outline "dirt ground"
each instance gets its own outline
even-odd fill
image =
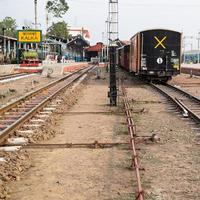
[[[115,147],[107,149],[73,148],[74,149],[45,149],[29,150],[32,160],[32,166],[22,177],[19,181],[10,184],[10,200],[14,200],[18,199],[23,200],[46,200],[60,200],[87,200],[91,199],[100,200],[128,200],[134,198],[134,174],[130,167],[131,161],[131,154],[128,147]],[[107,94],[108,90],[107,81],[103,78],[98,80],[94,75],[83,88],[78,101],[70,110],[66,107],[58,116],[56,130],[61,133],[54,138],[45,143],[57,144],[66,143],[93,143],[94,141],[111,143],[116,142],[128,142],[128,137],[127,132],[123,132],[124,115],[118,112],[118,109],[107,106],[108,101]]]
[[[128,78],[126,81],[127,89],[133,111],[134,120],[137,126],[137,133],[141,136],[150,136],[156,133],[160,139],[156,144],[148,141],[137,145],[140,149],[139,156],[141,162],[141,166],[146,171],[141,171],[142,183],[145,193],[145,200],[200,200],[200,171],[199,166],[200,160],[199,139],[197,136],[200,130],[190,120],[181,118],[180,114],[159,94],[149,87],[126,75]],[[74,148],[70,149],[42,149],[28,150],[31,160],[31,167],[16,182],[9,182],[8,186],[10,191],[7,199],[12,200],[20,199],[21,200],[69,200],[88,200],[92,199],[99,200],[127,200],[134,199],[136,186],[135,175],[130,166],[131,162],[131,151],[126,147],[120,147],[105,149]],[[74,143],[113,142],[128,142],[128,135],[124,115],[121,111],[121,103],[118,109],[107,106],[108,102],[107,94],[108,90],[108,81],[103,74],[100,80],[94,76],[83,86],[74,102],[76,102],[75,106],[69,108],[66,94],[65,105],[53,116],[57,123],[53,123],[56,134],[54,138],[40,143],[51,144]],[[189,78],[189,75],[179,75],[170,82],[181,86],[192,92],[200,82],[197,78]],[[138,109],[146,111],[142,113],[137,113]],[[46,131],[51,131],[50,128]]]
[[[146,192],[145,197],[149,200],[196,200],[200,199],[200,194],[199,190],[200,186],[200,170],[199,166],[200,160],[200,150],[197,144],[199,139],[198,139],[197,134],[200,130],[193,131],[197,127],[188,119],[183,119],[176,111],[162,96],[148,86],[134,81],[129,80],[127,84],[133,86],[128,88],[128,92],[129,98],[134,100],[132,104],[133,110],[144,109],[146,112],[142,114],[133,113],[134,119],[138,128],[138,135],[143,136],[149,136],[156,133],[160,140],[155,144],[147,143],[140,146],[141,150],[140,152],[141,166],[145,168],[145,172],[142,175],[142,182]],[[188,78],[184,79],[179,77],[176,80],[180,79],[182,81]]]
[[[168,83],[174,84],[172,85],[176,85],[189,92],[194,95],[198,97],[200,97],[200,77],[196,76],[190,77],[190,75],[188,74],[183,74],[173,77],[173,79]]]

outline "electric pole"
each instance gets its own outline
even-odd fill
[[[37,29],[37,23],[38,25],[37,18],[37,0],[34,0],[35,10],[35,29]]]
[[[110,102],[110,106],[116,106],[117,104],[117,87],[116,68],[116,53],[117,45],[116,43],[118,39],[118,0],[109,0],[109,15],[108,19],[109,27],[108,35],[109,41],[109,63],[110,81],[110,89],[109,94]]]
[[[197,36],[198,44],[198,61],[196,62],[200,63],[200,51],[199,53],[200,49],[200,32],[198,32],[198,38]]]

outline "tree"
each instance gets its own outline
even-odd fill
[[[6,17],[2,20],[4,21],[0,21],[0,34],[3,35],[3,28],[4,30],[4,35],[12,37],[16,37],[17,35],[17,33],[16,28],[17,30],[16,20],[10,17]]]
[[[67,2],[64,0],[49,0],[48,2],[47,0],[46,8],[49,14],[50,13],[54,16],[52,17],[60,18],[67,12],[69,8]]]
[[[69,32],[67,28],[67,23],[64,22],[66,21],[62,21],[62,22],[53,23],[52,26],[49,27],[47,31],[47,36],[55,36],[55,37],[67,39],[69,36]]]

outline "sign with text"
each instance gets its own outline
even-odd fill
[[[21,43],[38,43],[42,42],[42,31],[40,30],[19,30],[18,33],[18,42]]]

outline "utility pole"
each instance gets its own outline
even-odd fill
[[[109,0],[109,19],[108,17],[109,25],[109,62],[110,80],[110,89],[109,94],[110,102],[110,106],[117,106],[117,87],[116,68],[116,50],[117,46],[116,42],[118,39],[118,0]]]
[[[102,51],[101,62],[105,61],[104,60],[104,32],[102,32]]]
[[[107,35],[106,38],[107,36],[106,41],[106,62],[108,62],[109,58],[109,22],[108,18],[105,22],[106,24],[106,29]]]
[[[200,32],[198,32],[198,38],[197,36],[198,44],[198,63],[200,63],[200,51],[199,53],[200,49]]]
[[[38,25],[37,18],[37,0],[34,0],[35,10],[35,29],[37,29],[37,23]]]

